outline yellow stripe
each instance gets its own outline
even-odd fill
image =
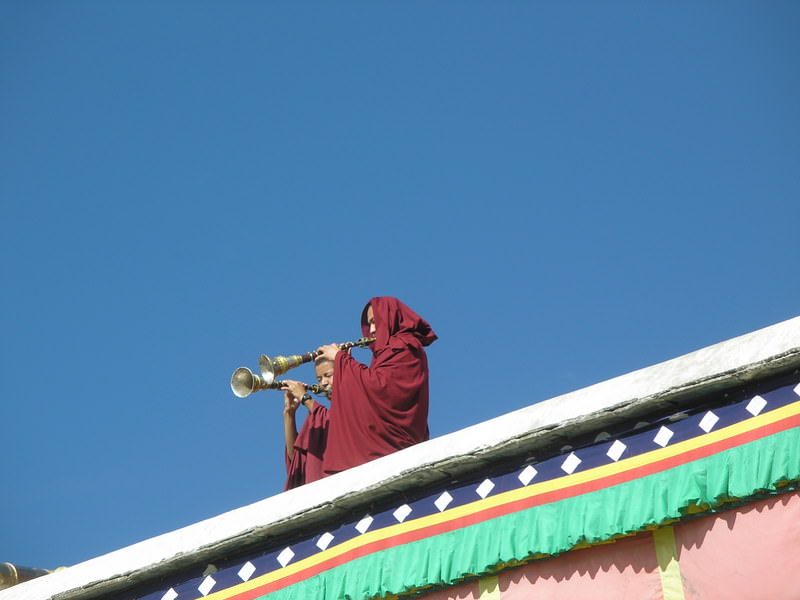
[[[673,527],[664,527],[654,531],[653,536],[658,563],[662,589],[663,600],[684,600],[683,584],[677,554]]]
[[[479,579],[478,583],[480,596],[479,597],[480,600],[501,600],[501,594],[499,586],[499,580],[498,576],[488,576],[483,578]]]
[[[695,438],[613,463],[502,493],[475,502],[438,513],[363,534],[317,554],[243,583],[206,596],[206,600],[223,600],[235,594],[268,584],[368,544],[456,519],[519,500],[593,481],[681,454],[771,424],[800,413],[800,401]]]

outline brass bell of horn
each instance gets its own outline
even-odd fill
[[[242,398],[246,397],[255,392],[268,389],[280,390],[286,383],[281,380],[273,380],[270,384],[246,367],[240,367],[235,370],[232,376],[230,385],[233,392],[237,397]],[[332,389],[328,386],[324,386],[319,384],[308,384],[302,383],[306,390],[314,394],[330,394]]]
[[[263,380],[268,383],[272,383],[276,377],[291,369],[312,361],[320,354],[317,350],[300,355],[281,356],[271,357],[262,354],[259,359],[259,367]],[[347,350],[354,347],[364,347],[376,341],[376,338],[363,337],[355,341],[347,342],[339,345],[340,350]]]
[[[240,367],[235,370],[231,378],[230,386],[232,391],[237,397],[242,398],[249,396],[251,393],[270,388],[269,384],[246,367]]]

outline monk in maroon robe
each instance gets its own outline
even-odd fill
[[[285,380],[285,403],[284,410],[285,448],[284,454],[287,477],[284,489],[288,490],[323,478],[323,458],[327,444],[328,428],[328,409],[308,395],[303,384],[295,381]],[[315,363],[315,370],[319,384],[330,387],[333,380],[333,362],[320,357]],[[298,435],[296,427],[295,413],[301,403],[309,410]]]
[[[373,356],[369,366],[362,364],[333,344],[320,347],[323,356],[334,360],[334,381],[329,420],[327,447],[323,462],[325,475],[333,474],[429,439],[427,420],[429,400],[427,355],[424,348],[437,339],[429,324],[398,299],[391,297],[377,297],[370,300],[362,312],[361,323],[363,335],[377,338],[370,346]]]

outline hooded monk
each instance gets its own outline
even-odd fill
[[[428,323],[398,299],[391,297],[377,297],[371,299],[362,312],[361,323],[363,335],[377,338],[370,346],[373,356],[369,366],[362,364],[333,344],[320,347],[322,355],[334,361],[334,378],[327,443],[323,464],[324,474],[329,475],[389,454],[428,439],[429,435],[427,421],[429,401],[427,356],[424,349],[438,338]]]

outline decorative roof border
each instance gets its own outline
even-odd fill
[[[121,549],[0,592],[0,600],[82,599],[101,598],[197,565],[215,561],[243,547],[261,546],[300,529],[308,530],[325,523],[340,522],[372,503],[446,481],[503,460],[521,456],[533,448],[571,439],[575,435],[606,429],[609,423],[618,423],[680,404],[718,391],[737,387],[800,368],[800,316],[702,349],[683,356],[560,396],[438,438],[324,479]]]
[[[800,383],[796,382],[773,389],[766,388],[733,403],[723,397],[714,408],[667,417],[648,427],[565,453],[535,464],[525,464],[441,489],[422,498],[399,503],[379,512],[366,514],[360,519],[322,530],[292,544],[277,546],[240,559],[216,572],[179,582],[141,597],[145,600],[250,600],[287,587],[370,554],[449,532],[534,507],[578,496],[665,471],[797,427],[800,423]],[[532,547],[522,556],[510,557],[522,561],[540,550],[535,539],[531,540]],[[681,504],[671,509],[684,509],[689,498],[675,498]],[[632,531],[615,531],[610,524],[606,529],[616,535]],[[404,582],[404,586],[419,586],[421,582]]]

